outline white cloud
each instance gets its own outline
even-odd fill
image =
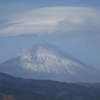
[[[22,35],[27,34],[27,35],[31,34],[40,36],[43,35],[52,35],[52,34],[56,36],[58,35],[62,35],[66,36],[68,35],[85,34],[96,33],[100,33],[100,14],[98,10],[96,9],[85,7],[49,7],[45,8],[41,8],[28,11],[21,13],[14,14],[9,17],[7,23],[6,21],[7,26],[5,28],[1,28],[0,31],[0,36],[18,35]]]

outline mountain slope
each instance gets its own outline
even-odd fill
[[[38,80],[26,79],[13,77],[9,75],[9,76],[6,74],[0,73],[0,97],[3,94],[10,95],[10,94],[14,95],[15,98],[16,96],[16,100],[28,100],[26,99],[30,100],[34,99],[35,100],[60,100],[58,99],[65,100],[100,100],[100,89],[87,88],[82,86],[70,83],[59,82],[55,81],[43,80]]]
[[[11,59],[8,60],[1,64],[0,65],[0,71],[3,72],[8,73],[8,74],[20,77],[29,78],[40,79],[44,79],[55,80],[65,82],[100,82],[100,72],[94,69],[88,67],[84,64],[71,56],[62,51],[55,47],[50,45],[35,45],[34,47],[24,50]]]
[[[0,100],[1,100],[1,98],[5,95],[13,95],[15,99],[16,100],[61,100],[61,99],[51,96],[46,95],[39,93],[34,93],[34,92],[22,89],[18,88],[20,89],[10,88],[12,87],[8,88],[10,87],[1,87],[0,85]]]

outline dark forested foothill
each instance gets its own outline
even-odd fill
[[[18,78],[2,73],[0,73],[0,98],[1,98],[0,100],[4,100],[5,99],[1,99],[6,95],[7,96],[12,95],[15,100],[100,100],[100,89],[98,88],[94,88],[92,87],[93,85],[89,86],[91,87],[82,86],[80,84],[72,83],[67,83],[54,81],[44,80],[38,80],[28,79]],[[95,86],[96,87],[96,83]]]

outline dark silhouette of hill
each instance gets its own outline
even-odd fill
[[[73,83],[67,83],[54,81],[44,80],[36,80],[30,79],[18,78],[2,73],[0,73],[0,96],[2,96],[4,94],[11,95],[9,94],[15,95],[13,96],[17,99],[15,100],[23,100],[21,99],[26,100],[26,99],[31,100],[60,100],[58,99],[63,100],[100,100],[100,89],[99,89],[88,87],[81,86]]]
[[[15,100],[61,100],[52,96],[44,95],[39,93],[35,93],[31,91],[23,90],[23,89],[15,89],[15,88],[2,87],[0,86],[0,98],[2,98],[4,95],[13,95],[15,99]],[[0,99],[1,100],[1,99]]]
[[[100,89],[100,83],[77,83],[77,85],[83,86],[89,88],[91,88]]]

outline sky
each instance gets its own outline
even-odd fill
[[[39,42],[43,41],[44,42],[48,42],[55,45],[60,49],[76,58],[81,61],[92,67],[94,67],[99,70],[100,70],[100,0],[15,0],[0,0],[0,63],[1,63],[14,56],[19,52],[24,49],[34,45]]]

